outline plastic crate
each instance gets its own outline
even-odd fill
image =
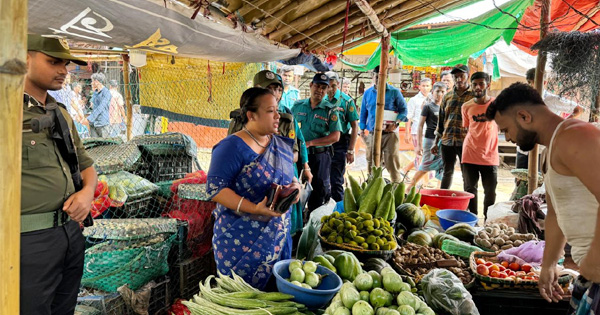
[[[193,171],[194,157],[188,155],[185,147],[177,144],[147,144],[139,146],[142,153],[142,162],[137,165],[136,174],[156,183],[159,182],[177,180],[185,177],[185,175]]]
[[[98,295],[78,297],[77,304],[79,306],[79,314],[84,315],[100,314],[105,315],[128,315],[133,314],[127,306],[119,293],[112,293],[105,295]],[[94,309],[98,311],[99,313],[95,312]],[[77,309],[75,314],[77,314]]]
[[[171,291],[170,287],[171,283],[169,276],[164,276],[155,280],[156,286],[151,289],[150,303],[149,304],[148,313],[152,315],[156,315],[160,314],[160,311],[166,309],[172,304]]]
[[[162,212],[162,209],[153,209],[156,207],[152,207],[153,195],[151,194],[146,194],[141,196],[136,196],[136,198],[130,198],[120,207],[111,207],[110,209],[112,218],[155,218],[159,217]]]
[[[179,288],[172,288],[178,292],[174,292],[174,297],[189,299],[199,292],[199,282],[204,280],[207,276],[216,274],[216,266],[213,254],[212,251],[201,257],[197,257],[189,258],[179,263],[172,269],[173,273],[178,272],[178,275],[172,275],[179,277]]]

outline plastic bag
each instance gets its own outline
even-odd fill
[[[541,265],[545,246],[545,241],[529,241],[517,247],[514,247],[503,251],[498,255],[498,259],[502,261],[516,262],[520,265],[527,263],[531,265],[536,267]]]
[[[448,313],[454,315],[479,315],[479,312],[473,300],[471,295],[466,289],[460,279],[447,269],[432,269],[421,281],[424,296],[428,305],[435,311],[439,313]]]

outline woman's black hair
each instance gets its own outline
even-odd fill
[[[254,87],[246,90],[243,93],[240,100],[240,107],[242,111],[242,121],[244,125],[248,122],[247,112],[252,112],[256,113],[261,105],[257,101],[258,98],[265,95],[273,95],[273,93],[268,89],[260,87]]]

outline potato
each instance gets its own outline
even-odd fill
[[[488,240],[481,240],[480,242],[481,246],[482,246],[489,249],[490,247],[491,249],[492,245],[490,241]]]
[[[494,242],[495,244],[499,246],[503,246],[505,243],[504,239],[500,237],[498,238],[496,238]]]
[[[517,247],[523,244],[524,243],[520,240],[517,240],[513,242],[513,244],[516,248]]]
[[[513,245],[505,245],[500,248],[503,250],[509,249],[513,247]]]
[[[498,245],[494,244],[495,245],[492,245],[490,249],[494,251],[498,251],[500,247]]]

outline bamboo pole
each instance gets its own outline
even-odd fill
[[[290,32],[295,32],[294,28],[302,31],[308,27],[314,24],[318,24],[321,19],[329,17],[345,7],[347,0],[336,0],[324,4],[313,11],[309,12],[306,14],[297,18],[286,25],[283,25],[279,28],[268,34],[269,39],[277,40],[286,34]]]
[[[27,8],[27,1],[15,0],[0,0],[0,34],[0,92],[0,112],[4,122],[0,126],[0,180],[0,280],[0,314],[19,314],[20,240],[21,178],[22,109],[24,76],[26,72],[27,30],[28,21]]]
[[[356,4],[367,17],[371,23],[377,33],[381,34],[384,38],[388,36],[388,31],[386,27],[382,24],[377,14],[369,4],[366,0],[354,0]]]
[[[388,64],[389,46],[390,39],[389,35],[381,38],[381,55],[379,72],[378,77],[377,90],[376,113],[374,135],[374,153],[373,157],[375,166],[380,166],[381,158],[381,142],[383,127],[383,121],[385,101],[385,96]]]
[[[280,25],[284,17],[295,9],[298,9],[298,5],[297,0],[293,0],[287,5],[270,16],[267,16],[264,20],[264,26],[262,34],[266,36],[266,35],[270,33],[277,28],[277,25]]]
[[[538,151],[538,145],[535,145],[533,149],[529,153],[528,166],[529,170],[528,175],[528,194],[532,194],[534,190],[538,188],[538,162],[539,158]],[[534,86],[541,96],[543,93],[543,79],[547,56],[545,52],[539,51],[537,58]],[[546,37],[550,20],[550,0],[541,0],[540,26],[540,40]]]
[[[389,28],[390,33],[397,31],[409,25],[421,20],[425,18],[431,14],[431,10],[426,7],[414,11],[406,15],[406,19],[401,22],[396,24],[392,24]],[[355,47],[367,42],[374,40],[380,36],[377,34],[372,34],[365,37],[355,41],[345,44],[345,49],[348,50]],[[464,0],[447,0],[441,1],[438,5],[439,10],[452,8],[456,5],[464,2]],[[331,51],[335,53],[339,53],[341,49],[341,45],[336,46],[330,45]],[[384,18],[384,24],[389,24],[385,22],[389,19],[389,18]]]
[[[238,12],[241,16],[245,16],[252,11],[255,10],[255,7],[247,4],[243,4],[241,8],[238,11]],[[260,7],[265,4],[268,0],[258,0],[252,3],[258,7]]]
[[[338,26],[340,21],[341,20],[345,19],[345,10],[342,10],[341,12],[327,19],[322,21],[315,25],[309,28],[302,31],[302,34],[300,33],[294,35],[290,38],[285,40],[285,43],[292,44],[299,42],[297,41],[305,40],[306,36],[310,36],[324,30],[329,30]],[[349,26],[351,24],[350,19],[356,16],[354,15],[357,14],[364,18],[359,9],[355,7],[351,7],[349,13]]]
[[[269,0],[259,8],[262,10],[257,9],[243,16],[244,20],[246,24],[250,24],[256,19],[260,19],[260,18],[264,19],[269,16],[262,16],[266,14],[262,11],[269,12],[269,14],[276,12],[285,6],[290,0]]]
[[[129,68],[130,70],[129,61],[129,54],[122,54],[123,64],[123,77],[125,96],[125,102],[127,110],[127,116],[126,129],[127,141],[131,140],[132,136],[132,128],[133,120],[132,122],[133,116],[132,110],[133,112],[131,101],[131,94],[129,76]]]

